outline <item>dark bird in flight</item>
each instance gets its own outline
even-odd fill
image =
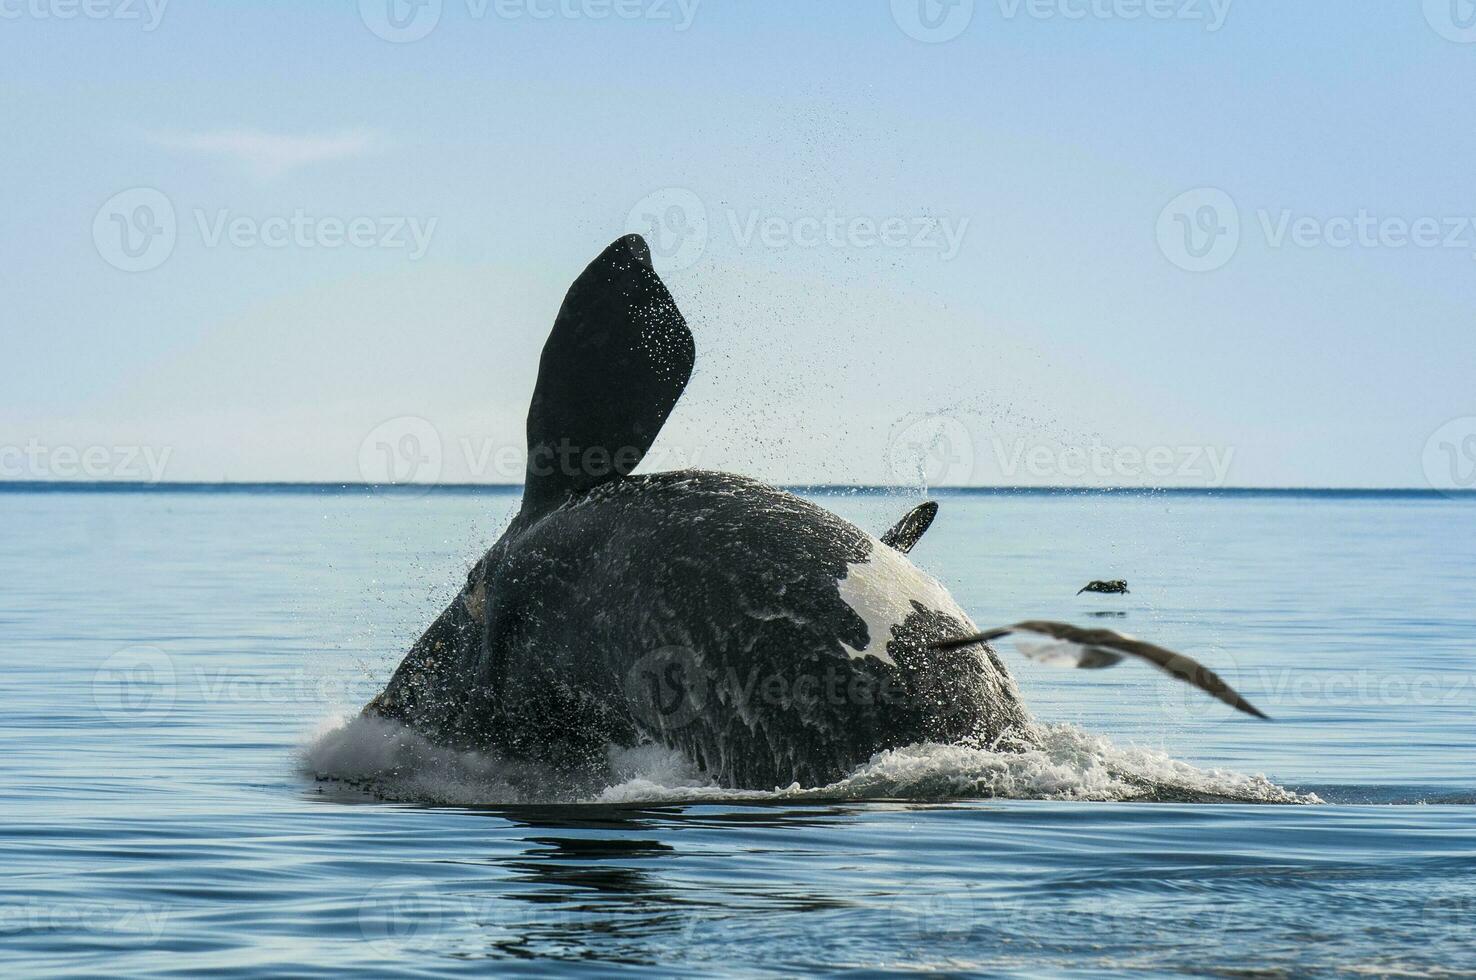
[[[1114,580],[1108,581],[1094,580],[1078,591],[1077,595],[1087,592],[1106,594],[1127,594],[1129,591],[1126,580]]]

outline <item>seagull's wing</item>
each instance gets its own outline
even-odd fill
[[[1047,666],[1083,669],[1100,669],[1117,665],[1124,659],[1123,655],[1099,646],[1084,646],[1064,641],[1032,642],[1017,638],[1015,648],[1027,658]]]
[[[1048,621],[1027,621],[968,636],[939,641],[929,645],[936,649],[953,649],[979,642],[986,642],[1021,632],[1047,637],[1056,643],[1032,645],[1038,653],[1022,650],[1026,655],[1045,663],[1083,668],[1100,668],[1114,665],[1126,655],[1146,660],[1167,673],[1206,692],[1242,712],[1264,719],[1268,717],[1246,701],[1213,671],[1189,657],[1107,629],[1085,629],[1068,624]]]
[[[908,553],[928,530],[938,511],[938,504],[932,501],[927,501],[915,508],[906,515],[880,539],[882,543],[904,554]]]

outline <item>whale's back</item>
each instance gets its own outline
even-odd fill
[[[525,723],[550,714],[597,718],[613,733],[652,738],[681,748],[726,783],[757,787],[831,781],[882,749],[918,742],[994,738],[1026,721],[1015,688],[1002,664],[981,645],[943,654],[923,649],[932,640],[968,633],[974,626],[944,588],[893,549],[811,501],[761,483],[729,474],[690,471],[630,477],[607,484],[549,514],[527,529],[493,573],[508,606],[524,605],[505,635],[491,637],[507,676],[507,699]],[[571,712],[570,695],[585,703]]]

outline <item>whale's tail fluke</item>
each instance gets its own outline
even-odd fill
[[[527,419],[528,460],[522,513],[538,515],[603,483],[629,474],[646,454],[686,386],[695,362],[694,340],[673,299],[652,266],[649,248],[639,235],[628,235],[608,246],[570,287],[543,351],[538,379]]]
[[[945,650],[1000,639],[1022,632],[1047,638],[1051,642],[1040,644],[1016,643],[1025,656],[1049,665],[1093,669],[1115,666],[1128,655],[1144,660],[1182,681],[1192,685],[1244,713],[1263,719],[1270,718],[1239,695],[1218,674],[1189,657],[1111,630],[1082,628],[1063,623],[1047,621],[1027,621],[966,636],[930,643],[931,648]]]

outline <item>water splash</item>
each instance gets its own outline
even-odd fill
[[[941,744],[917,744],[879,753],[840,781],[819,788],[793,785],[767,791],[733,790],[715,784],[679,752],[654,744],[608,750],[606,771],[573,777],[489,752],[451,749],[431,742],[409,728],[385,719],[359,716],[330,719],[313,734],[302,750],[303,769],[311,776],[352,788],[375,799],[445,805],[556,803],[667,803],[704,801],[1021,799],[1025,800],[1207,802],[1302,804],[1323,802],[1316,796],[1282,788],[1263,776],[1196,767],[1155,750],[1120,746],[1069,724],[1039,726],[1036,747],[1016,751]]]

